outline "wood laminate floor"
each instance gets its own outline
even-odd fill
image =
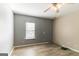
[[[35,45],[31,46],[21,47],[15,48],[12,54],[12,56],[79,56],[79,53],[69,50],[62,50],[61,47],[55,44],[41,44],[39,45]]]

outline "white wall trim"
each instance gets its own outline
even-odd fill
[[[14,48],[14,46],[8,55],[9,56],[11,56],[13,52]]]
[[[72,48],[68,48],[71,50],[75,52],[79,53],[79,50],[74,49]]]
[[[79,53],[79,50],[73,49],[75,48],[68,47],[64,45],[60,45],[60,46],[65,47],[75,52]]]
[[[42,44],[49,43],[47,42],[43,42],[41,43],[36,43],[24,45],[14,46],[14,48],[19,47],[29,46],[33,45]]]
[[[61,47],[65,47],[75,52],[79,53],[79,50],[73,48],[63,45],[58,44],[55,42],[52,43],[56,44]]]

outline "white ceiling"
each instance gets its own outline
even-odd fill
[[[15,13],[20,13],[21,14],[33,16],[46,18],[53,19],[53,18],[58,16],[58,15],[62,16],[60,15],[65,15],[70,13],[73,12],[78,11],[79,9],[79,4],[78,3],[74,3],[70,4],[72,3],[64,4],[64,6],[60,9],[60,13],[58,14],[52,9],[51,9],[45,13],[44,10],[48,8],[50,5],[50,3],[18,3],[20,4],[16,3],[18,4],[10,4],[10,6]]]

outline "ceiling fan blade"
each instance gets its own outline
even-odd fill
[[[46,12],[52,7],[50,7],[45,10],[43,11]]]

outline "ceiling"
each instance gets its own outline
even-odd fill
[[[10,6],[15,14],[16,13],[27,15],[39,17],[53,19],[55,17],[64,15],[68,14],[72,12],[75,12],[79,10],[79,4],[77,3],[68,3],[64,4],[64,5],[60,10],[59,14],[58,14],[51,8],[49,11],[45,12],[43,11],[46,9],[50,6],[50,3],[18,3],[14,4],[10,4]]]

